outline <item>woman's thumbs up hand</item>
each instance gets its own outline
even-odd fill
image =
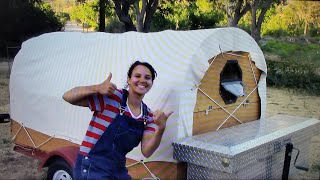
[[[112,77],[112,73],[110,73],[106,80],[103,83],[99,84],[98,91],[99,94],[104,95],[112,95],[117,88],[117,86],[111,82]]]

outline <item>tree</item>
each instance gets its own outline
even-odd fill
[[[265,17],[265,15],[268,9],[270,9],[272,3],[276,1],[272,0],[254,0],[251,9],[252,18],[251,29],[251,35],[255,40],[257,43],[261,38],[261,27]],[[260,10],[259,14],[258,15],[258,10]]]
[[[210,28],[215,27],[215,26],[220,20],[223,17],[220,11],[216,10],[214,7],[214,3],[211,3],[206,0],[196,0],[195,2],[191,2],[189,8],[188,7],[189,15],[189,20],[190,28],[188,29],[199,29]]]
[[[228,22],[228,26],[233,27],[237,27],[240,19],[251,9],[251,1],[249,0],[215,0],[218,6],[225,10],[226,15],[227,13]]]
[[[305,2],[297,1],[289,1],[287,5],[275,6],[274,11],[271,16],[267,20],[267,22],[263,24],[262,31],[262,35],[277,35],[279,36],[284,35],[301,36],[299,35],[310,36],[316,36],[320,34],[320,3],[312,1]]]
[[[261,31],[262,23],[264,22],[265,16],[268,10],[273,6],[285,3],[286,0],[253,0],[251,3],[251,14],[252,18],[251,25],[251,35],[255,40],[258,43],[261,38]]]
[[[46,32],[56,31],[60,31],[63,25],[56,16],[49,4],[43,3],[39,0],[28,1],[22,0],[0,0],[0,22],[5,23],[0,29],[1,40],[19,42],[23,41],[33,36]]]
[[[286,0],[216,0],[216,3],[221,6],[224,7],[226,12],[228,16],[228,25],[233,27],[237,27],[240,19],[248,12],[251,10],[251,36],[258,42],[261,38],[261,27],[265,17],[266,12],[275,4],[279,4]]]
[[[223,18],[223,12],[216,7],[214,3],[206,0],[188,0],[174,1],[166,0],[159,4],[158,8],[154,16],[154,19],[152,25],[153,30],[157,31],[162,30],[171,29],[178,30],[182,30],[211,28],[215,27],[218,22]]]
[[[149,32],[150,30],[151,25],[152,21],[152,18],[159,4],[159,0],[112,0],[115,6],[115,10],[118,17],[120,21],[124,23],[126,31],[130,31]],[[136,20],[136,25],[134,24],[132,14],[131,15],[129,11],[131,7],[132,10]]]
[[[4,55],[1,50],[1,48],[5,47],[5,44],[10,44],[18,47],[21,43],[29,38],[39,35],[43,33],[55,31],[59,31],[62,29],[63,25],[56,16],[56,15],[48,4],[44,4],[39,0],[33,0],[28,1],[22,0],[0,0],[0,21],[2,25],[0,29],[0,56]]]
[[[83,25],[83,28],[87,28],[88,31],[88,28],[93,27],[94,29],[98,29],[98,16],[99,4],[98,0],[94,0],[94,1],[87,2],[79,4],[73,8],[70,15],[72,20],[77,22],[78,23]]]
[[[298,22],[302,25],[303,29],[303,35],[306,36],[307,36],[310,29],[310,28],[314,27],[318,27],[320,24],[319,20],[320,18],[320,3],[315,1],[293,1],[295,2],[290,2],[288,8],[291,8],[293,13],[293,15],[297,21]]]
[[[101,32],[105,32],[105,8],[106,3],[105,0],[99,0],[99,31]]]

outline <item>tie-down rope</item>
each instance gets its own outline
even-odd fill
[[[237,107],[227,118],[227,120],[226,118],[223,122],[217,129],[218,131],[220,129],[231,116],[232,115],[233,117],[233,115],[238,109],[248,98],[257,88],[259,86],[256,86],[248,95]]]
[[[252,74],[253,74],[254,80],[257,86],[258,83],[253,69],[253,68],[251,60],[252,62],[251,57],[249,54],[248,59],[250,63]]]
[[[159,178],[153,174],[150,170],[146,165],[144,161],[145,160],[141,160],[139,161],[138,161],[134,163],[127,166],[126,167],[128,168],[135,165],[140,164],[140,163],[143,164],[144,168],[145,167],[152,177],[153,178],[159,180],[161,179]]]
[[[23,129],[24,129],[26,133],[33,145],[35,149],[39,148],[40,147],[48,142],[56,136],[52,136],[48,139],[42,143],[37,146],[34,142],[32,138],[26,128],[23,124],[22,122],[21,125],[17,132],[13,137],[11,141],[11,142],[14,141],[14,140],[17,136],[23,127]]]
[[[223,107],[217,102],[206,93],[198,86],[201,84],[197,85],[196,84],[196,88],[200,91],[207,97],[217,105],[221,108],[227,113],[234,118],[239,122],[242,124],[242,122],[236,117],[231,113]]]
[[[237,107],[232,113],[231,113],[223,107],[217,102],[206,93],[198,86],[201,84],[197,85],[196,84],[197,89],[201,92],[212,101],[221,108],[227,113],[229,114],[229,115],[216,130],[219,130],[231,116],[236,119],[236,120],[242,124],[243,124],[238,118],[233,115],[238,109],[249,97],[257,88],[258,86],[255,87],[247,96]]]
[[[224,58],[224,54],[232,55],[242,57],[248,57],[249,63],[250,63],[251,71],[253,75],[254,81],[256,85],[256,86],[247,96],[237,107],[232,113],[231,113],[224,108],[212,98],[199,87],[201,83],[195,86],[195,87],[200,91],[207,97],[212,101],[226,112],[229,114],[229,115],[216,130],[219,130],[231,116],[236,119],[236,120],[242,124],[243,124],[238,118],[233,115],[238,109],[241,105],[243,105],[252,93],[257,89],[258,85],[258,84],[253,68],[251,60],[251,56],[245,56],[232,53],[226,52],[223,53],[220,46],[219,44],[219,48],[222,55]],[[213,60],[211,62],[209,66],[210,67],[216,58],[218,56],[215,56]]]

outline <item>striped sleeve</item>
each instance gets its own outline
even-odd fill
[[[154,133],[156,131],[157,127],[157,126],[154,122],[153,116],[153,112],[148,108],[148,120],[144,130],[144,132]]]
[[[103,111],[105,106],[104,97],[102,95],[98,94],[94,94],[94,95],[88,97],[89,107],[91,111],[101,112]]]
[[[80,147],[80,153],[85,155],[88,154],[100,138],[102,134],[106,131],[108,127],[119,112],[119,105],[122,98],[122,91],[120,90],[116,90],[112,95],[108,96],[95,95],[88,97],[89,105],[90,103],[89,108],[93,111],[94,111],[92,118],[90,122],[85,136]]]

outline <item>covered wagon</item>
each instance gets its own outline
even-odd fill
[[[12,121],[12,133],[15,145],[15,150],[40,159],[41,166],[49,166],[48,175],[53,177],[71,175],[70,167],[74,165],[75,158],[88,126],[92,113],[89,109],[68,104],[62,98],[63,93],[76,86],[81,86],[102,83],[111,71],[113,75],[112,82],[122,88],[126,83],[126,75],[128,67],[136,60],[149,62],[156,70],[158,75],[151,90],[143,100],[152,110],[161,109],[165,111],[175,111],[168,120],[166,129],[159,147],[150,158],[144,158],[140,151],[139,146],[127,155],[127,162],[129,173],[135,180],[150,177],[164,179],[187,179],[187,160],[174,156],[174,144],[179,140],[197,135],[218,131],[222,129],[256,120],[264,122],[266,107],[266,64],[262,51],[254,40],[245,31],[235,28],[219,28],[215,29],[188,31],[166,31],[154,33],[145,33],[129,32],[121,34],[95,33],[76,33],[60,32],[44,34],[24,42],[21,49],[14,60],[10,81],[10,113]]]

